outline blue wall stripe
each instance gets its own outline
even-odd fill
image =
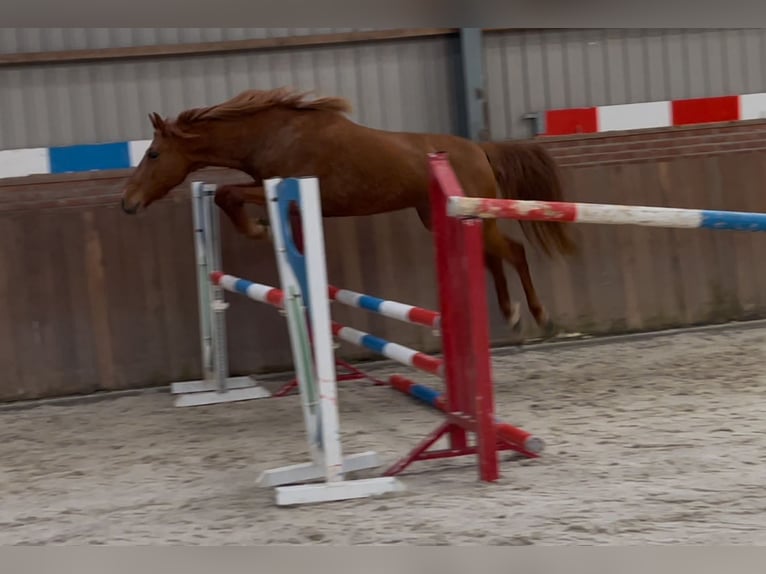
[[[129,146],[127,142],[117,142],[104,144],[55,147],[49,149],[50,167],[50,173],[54,174],[61,173],[130,168]]]

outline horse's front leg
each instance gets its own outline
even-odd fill
[[[252,239],[268,239],[270,235],[267,220],[253,218],[248,215],[245,208],[245,204],[266,205],[266,196],[264,188],[254,183],[227,184],[218,188],[215,195],[215,204],[222,209],[234,225],[238,232]]]

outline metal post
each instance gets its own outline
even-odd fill
[[[207,241],[205,235],[206,228],[203,215],[205,202],[203,195],[203,184],[199,182],[192,182],[192,207],[194,231],[194,245],[197,268],[198,307],[200,330],[200,341],[202,357],[202,375],[205,380],[209,379],[213,376],[214,362],[213,344],[210,317],[210,304],[211,300],[209,274],[211,270],[208,265],[207,248]]]
[[[212,295],[207,312],[210,316],[212,344],[214,352],[213,373],[218,391],[222,393],[227,390],[228,362],[225,319],[224,314],[228,305],[225,300],[224,291],[218,286],[211,286],[209,276],[207,278],[208,288],[212,290]],[[219,271],[222,267],[222,259],[220,243],[220,233],[218,212],[214,212],[212,199],[216,191],[216,185],[207,184],[202,187],[203,207],[203,215],[206,229],[210,230],[206,245],[207,249],[206,258],[213,270]]]
[[[481,28],[461,28],[459,37],[460,45],[460,75],[462,79],[461,94],[463,105],[463,131],[465,136],[475,141],[484,141],[489,139],[489,132],[487,119],[484,72],[483,36]]]

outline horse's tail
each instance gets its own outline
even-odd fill
[[[551,201],[563,201],[563,187],[559,169],[553,158],[540,144],[533,142],[505,141],[501,142],[479,142],[491,165],[502,197],[508,199]],[[535,240],[548,256],[552,255],[554,250],[564,255],[576,253],[576,245],[569,235],[567,224],[558,222],[519,221],[525,236],[531,241]]]

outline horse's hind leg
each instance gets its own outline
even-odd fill
[[[485,249],[490,256],[498,257],[506,261],[515,268],[519,276],[529,309],[538,326],[542,328],[545,337],[551,337],[555,332],[555,327],[540,300],[533,283],[526,256],[524,246],[516,241],[504,235],[499,229],[495,220],[486,220],[483,225]]]
[[[503,267],[503,261],[501,257],[495,254],[488,252],[485,248],[484,255],[484,264],[491,275],[494,283],[496,296],[499,308],[506,321],[510,324],[513,331],[517,336],[521,334],[521,324],[520,304],[512,302],[510,296],[508,287]],[[430,206],[425,206],[417,208],[417,212],[425,228],[432,232],[432,223],[431,219]]]
[[[522,326],[520,308],[520,303],[511,301],[509,290],[503,267],[503,261],[501,257],[490,253],[485,250],[484,255],[484,262],[492,277],[494,283],[497,302],[503,316],[508,323],[516,336],[521,336],[521,330]]]
[[[245,209],[245,204],[249,203],[262,206],[266,205],[265,191],[263,187],[253,183],[231,184],[222,186],[217,189],[215,197],[215,202],[230,219],[238,232],[252,239],[264,239],[269,238],[268,222],[264,220],[256,220],[249,216]]]

